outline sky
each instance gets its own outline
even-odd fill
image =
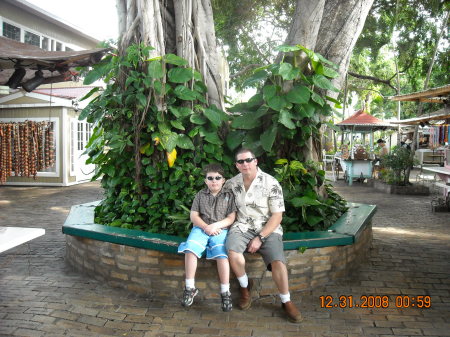
[[[24,0],[66,21],[79,28],[84,32],[100,40],[105,40],[111,38],[116,40],[118,33],[118,27],[116,5],[116,0]]]

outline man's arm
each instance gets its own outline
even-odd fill
[[[281,223],[282,219],[282,216],[283,212],[275,212],[277,213],[273,213],[260,232],[260,234],[264,237],[265,237],[269,236],[272,232],[276,230]],[[247,247],[248,252],[253,253],[254,253],[259,250],[262,244],[262,242],[259,236],[257,236],[251,240],[250,241]]]

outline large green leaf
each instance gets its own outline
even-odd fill
[[[331,82],[331,81],[324,76],[319,74],[314,74],[312,78],[313,83],[317,86],[323,89],[330,90],[337,92],[339,92],[339,89],[336,88]]]
[[[221,140],[217,134],[216,132],[205,132],[205,140],[209,142],[210,143],[218,145],[222,145],[222,141]]]
[[[163,60],[167,63],[173,64],[179,66],[184,66],[188,64],[187,60],[184,59],[174,54],[167,54],[163,56]]]
[[[180,130],[185,130],[185,128],[181,122],[182,121],[176,120],[171,120],[170,123],[172,126]]]
[[[220,110],[211,108],[206,108],[204,111],[204,115],[217,127],[219,127],[225,119],[227,117]]]
[[[231,124],[232,127],[238,129],[252,129],[258,127],[261,123],[262,122],[258,119],[260,118],[255,117],[256,114],[252,112],[249,112],[235,118],[234,119]]]
[[[161,62],[159,61],[153,61],[149,63],[148,68],[148,74],[150,77],[158,79],[159,78],[163,77],[164,74]]]
[[[243,86],[245,87],[252,86],[255,84],[259,83],[264,80],[269,76],[269,73],[265,70],[260,70],[256,72],[250,77],[246,80],[244,81]]]
[[[309,225],[314,226],[325,219],[324,217],[312,215],[307,215],[307,221]]]
[[[245,135],[245,133],[244,131],[236,130],[232,130],[227,136],[226,141],[227,146],[228,144],[229,149],[233,151],[241,145]]]
[[[206,123],[207,121],[207,119],[202,115],[195,113],[190,116],[190,121],[194,124],[198,125],[202,125]]]
[[[314,92],[313,91],[311,97],[313,101],[317,103],[321,106],[322,106],[326,103],[325,102],[322,98],[321,96]]]
[[[177,140],[177,145],[179,148],[186,149],[194,150],[195,149],[194,145],[189,137],[184,134],[179,134]]]
[[[93,67],[95,68],[89,72],[84,79],[83,83],[84,85],[88,85],[93,83],[107,74],[111,71],[112,67],[110,62],[99,64]]]
[[[292,120],[293,115],[289,112],[291,111],[285,110],[284,109],[280,111],[279,119],[279,123],[283,124],[286,128],[291,129],[295,129],[296,126]]]
[[[292,80],[296,78],[300,73],[299,69],[297,68],[293,68],[293,66],[289,63],[281,63],[279,68],[278,73],[284,80]]]
[[[282,96],[274,96],[267,101],[267,105],[274,110],[279,111],[287,105],[287,103],[286,99]]]
[[[277,125],[273,124],[262,134],[260,139],[261,145],[265,151],[269,152],[271,150],[277,134]]]
[[[304,104],[308,102],[310,98],[310,93],[309,89],[305,86],[295,86],[287,93],[286,97],[289,102],[299,104]]]
[[[313,198],[306,196],[302,196],[304,197],[296,197],[291,200],[291,204],[292,203],[294,207],[298,207],[316,205],[320,205],[321,203],[317,200]]]
[[[178,85],[175,89],[174,91],[175,95],[181,99],[185,100],[189,100],[191,101],[196,99],[197,97],[197,93],[194,91],[183,85]]]
[[[193,78],[193,70],[190,68],[185,68],[177,67],[169,70],[168,75],[168,77],[171,82],[178,83],[183,83],[187,82]]]
[[[277,86],[275,85],[265,85],[263,88],[263,96],[266,101],[271,98],[275,96],[277,92]]]

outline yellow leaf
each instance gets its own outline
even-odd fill
[[[177,156],[177,152],[175,148],[173,151],[169,153],[170,152],[166,152],[167,155],[167,159],[169,167],[171,167],[173,166]]]
[[[144,154],[146,150],[150,147],[150,143],[148,143],[140,147],[140,150],[139,150],[141,154]]]
[[[159,137],[155,137],[154,139],[155,145],[156,147],[160,142],[160,138]]]

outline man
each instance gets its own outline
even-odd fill
[[[258,168],[255,156],[250,150],[243,148],[236,153],[236,166],[240,173],[228,181],[225,186],[233,191],[238,212],[237,219],[228,233],[226,244],[230,265],[240,284],[240,293],[239,306],[243,311],[251,307],[251,289],[253,285],[253,280],[248,278],[245,268],[244,251],[261,254],[268,270],[272,272],[272,277],[280,293],[282,306],[290,321],[299,322],[303,319],[295,305],[291,302],[288,283],[288,275],[283,247],[281,221],[284,210],[284,204],[282,188],[275,178],[263,172]]]

